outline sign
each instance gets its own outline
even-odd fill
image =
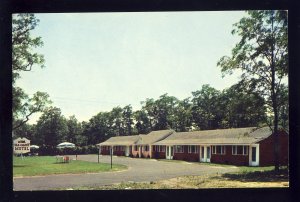
[[[13,141],[13,143],[14,153],[21,154],[27,153],[30,152],[30,140],[29,140],[25,138],[18,138]]]

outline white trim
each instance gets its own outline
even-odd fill
[[[203,145],[202,146],[201,144],[199,153],[200,161],[201,162],[210,162],[211,154],[212,154],[212,150],[211,146]],[[209,147],[209,159],[208,157],[208,153],[207,151]],[[203,154],[203,158],[202,155],[202,147],[204,152]]]
[[[130,154],[130,146],[126,146],[125,151],[125,156],[129,156]]]
[[[198,145],[188,145],[188,151],[189,155],[191,153],[198,153],[198,147],[199,149]],[[194,152],[192,152],[192,147],[194,147]]]
[[[254,144],[250,146],[249,147],[249,166],[259,166],[259,155],[260,157],[259,152],[259,144]],[[256,156],[255,160],[257,161],[252,161],[252,151],[255,147],[256,151]]]
[[[248,154],[248,145],[232,145],[232,153],[230,154],[235,155],[240,155],[247,156]],[[238,149],[237,148],[238,146],[242,146],[242,154],[238,154],[238,151],[237,153]]]
[[[184,146],[182,145],[177,145],[175,146],[174,147],[174,151],[175,149],[174,153],[184,153]],[[178,151],[178,148],[180,148],[180,151]]]
[[[175,150],[174,146],[166,146],[166,159],[173,159],[174,153],[174,148]]]
[[[226,149],[225,145],[212,145],[211,148],[212,146],[211,150],[212,150],[211,154],[222,155],[226,155]],[[220,146],[221,148],[221,153],[217,153],[217,147]]]

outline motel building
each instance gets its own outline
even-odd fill
[[[153,146],[152,145],[157,142],[164,139],[170,135],[174,133],[174,131],[172,130],[161,130],[159,131],[153,131],[146,135],[142,134],[138,135],[126,136],[118,136],[109,138],[107,141],[97,144],[97,145],[99,149],[99,153],[103,155],[110,155],[112,151],[112,155],[121,156],[128,156],[138,158],[152,158],[153,150],[152,151]]]
[[[256,128],[254,127],[239,128],[184,132],[177,132],[170,130],[153,131],[146,135],[124,136],[113,137],[104,142],[98,144],[100,154],[106,155],[110,155],[110,149],[112,149],[113,155],[124,156],[128,156],[138,158],[149,158],[160,159],[181,160],[195,162],[206,162],[244,166],[266,166],[273,165],[274,159],[274,135],[269,127]],[[280,165],[288,165],[288,132],[279,128],[279,133]]]

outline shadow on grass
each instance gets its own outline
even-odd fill
[[[223,179],[224,178],[234,181],[249,182],[285,182],[289,180],[288,173],[288,169],[281,169],[278,174],[274,170],[268,171],[257,171],[251,172],[231,173],[226,173],[221,175]],[[215,177],[213,178],[217,178],[219,177]]]
[[[13,165],[13,167],[26,167],[28,165]]]
[[[70,164],[70,162],[55,162],[52,164]]]

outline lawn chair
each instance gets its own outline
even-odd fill
[[[64,164],[65,163],[69,163],[71,159],[69,156],[64,156],[63,159]]]
[[[56,158],[56,163],[59,163],[64,162],[63,156],[57,155]]]

